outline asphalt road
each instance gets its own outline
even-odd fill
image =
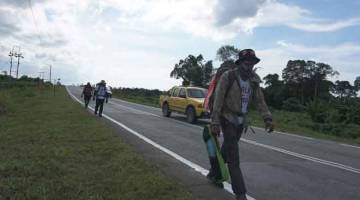
[[[256,134],[249,133],[244,136],[239,144],[240,152],[240,161],[249,195],[255,199],[273,199],[280,200],[299,199],[316,200],[320,199],[335,200],[360,200],[360,147],[283,133],[266,134],[261,128],[255,128]],[[128,132],[135,132],[140,134],[154,142],[158,145],[176,154],[190,162],[208,170],[209,166],[206,150],[202,138],[202,125],[207,124],[206,120],[200,120],[198,124],[192,125],[185,122],[185,116],[174,114],[169,118],[162,117],[161,109],[131,103],[113,98],[104,107],[104,114],[129,128]],[[68,89],[72,95],[80,99],[81,89],[70,85]],[[90,106],[95,107],[92,101]]]

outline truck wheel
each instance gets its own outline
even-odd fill
[[[168,117],[172,114],[171,113],[169,109],[169,107],[167,103],[164,103],[162,107],[162,112],[163,116]]]
[[[187,122],[188,121],[190,123],[195,123],[196,121],[197,120],[195,111],[193,107],[188,107],[186,111]]]

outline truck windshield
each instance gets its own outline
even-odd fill
[[[195,98],[205,98],[207,93],[207,89],[189,89],[187,90],[188,94],[188,97]]]

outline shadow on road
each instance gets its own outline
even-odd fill
[[[210,120],[208,119],[199,119],[193,124],[195,125],[204,126],[210,123]],[[181,121],[185,123],[186,123],[192,124],[188,122],[187,122],[186,117],[181,115],[172,115],[170,118]]]

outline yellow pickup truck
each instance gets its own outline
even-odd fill
[[[166,95],[160,95],[160,106],[162,109],[163,116],[170,117],[171,112],[175,112],[185,114],[188,122],[191,123],[195,123],[198,118],[204,118],[209,116],[209,113],[204,109],[203,104],[207,93],[207,89],[196,87],[187,87],[175,86],[168,91]]]

